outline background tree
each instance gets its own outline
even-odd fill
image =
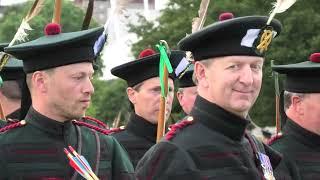
[[[22,19],[27,13],[34,1],[29,1],[26,3],[18,4],[13,6],[9,6],[5,11],[3,16],[0,20],[0,41],[3,42],[10,41],[13,37],[20,24]],[[85,12],[81,9],[77,7],[69,1],[63,1],[62,11],[61,18],[61,22],[62,32],[66,32],[77,31],[81,30],[83,20]],[[50,23],[52,19],[53,15],[54,1],[50,0],[51,1],[45,1],[45,4],[42,10],[37,17],[31,20],[30,24],[33,30],[29,32],[28,40],[33,40],[39,37],[44,35],[43,30],[46,24]],[[93,22],[90,26],[97,26],[97,23]]]
[[[263,83],[262,89],[259,97],[250,114],[253,120],[260,126],[275,125],[275,104],[274,81],[271,75],[270,60],[274,59],[276,64],[294,63],[308,60],[309,55],[314,52],[320,51],[320,34],[317,32],[320,27],[320,14],[318,10],[320,5],[316,0],[311,0],[307,1],[298,1],[287,11],[276,16],[283,24],[283,29],[280,36],[273,43],[267,54],[265,63]],[[169,0],[168,7],[161,11],[161,15],[155,22],[149,22],[142,16],[140,16],[139,25],[129,24],[130,31],[138,35],[139,41],[132,46],[132,52],[136,55],[143,49],[147,47],[153,47],[161,39],[167,40],[170,46],[174,48],[180,39],[191,33],[191,26],[192,18],[197,16],[200,0]],[[267,16],[272,8],[271,1],[261,0],[212,0],[208,9],[208,14],[206,24],[210,24],[217,21],[219,14],[223,12],[232,12],[235,16],[260,15]],[[174,110],[181,109],[175,107]],[[176,111],[172,113],[180,113]]]

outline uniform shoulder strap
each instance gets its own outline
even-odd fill
[[[125,130],[125,126],[121,126],[118,128],[112,128],[109,130],[109,134],[111,134],[121,132]]]
[[[102,121],[95,118],[88,116],[84,116],[86,117],[81,118],[81,120],[93,122],[99,126],[99,127],[103,128],[108,129],[108,125],[106,124]]]
[[[174,124],[169,127],[170,131],[166,134],[165,139],[167,140],[171,140],[176,135],[178,131],[192,124],[193,124],[193,118],[192,116],[188,116],[178,123]]]
[[[269,145],[271,145],[279,139],[280,139],[284,136],[283,135],[282,133],[279,133],[275,135],[270,138],[267,143]]]
[[[97,126],[81,121],[76,120],[72,120],[72,123],[78,126],[83,126],[94,130],[99,132],[103,134],[109,135],[110,134],[110,130],[108,129],[101,128]]]
[[[26,121],[24,120],[19,121],[14,123],[10,123],[12,124],[7,125],[0,129],[0,133],[2,133],[10,130],[13,129],[24,126],[25,124],[26,126]]]

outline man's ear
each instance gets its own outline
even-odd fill
[[[128,98],[132,104],[135,104],[136,102],[136,93],[138,92],[131,87],[128,87],[126,90]]]
[[[302,104],[303,99],[301,97],[293,95],[291,98],[291,105],[296,112],[300,115],[303,115],[304,111],[303,102]]]
[[[206,69],[205,65],[200,62],[196,61],[198,62],[195,62],[194,71],[196,77],[195,78],[197,79],[198,83],[198,85],[206,88],[209,86],[206,74]]]
[[[181,105],[183,96],[183,92],[180,90],[178,90],[176,94],[177,98],[177,100],[178,100],[180,105]]]
[[[41,92],[47,92],[48,90],[48,86],[49,76],[46,72],[42,71],[37,71],[32,74],[31,82],[32,80],[32,86],[39,90]]]

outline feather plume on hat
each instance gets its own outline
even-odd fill
[[[200,6],[199,10],[198,11],[198,17],[193,18],[192,25],[192,33],[193,33],[199,30],[203,27],[204,24],[206,19],[207,11],[210,1],[211,0],[202,0]]]
[[[256,51],[258,54],[262,54],[268,50],[268,47],[272,40],[274,35],[273,29],[270,25],[271,21],[272,21],[276,14],[285,12],[285,11],[293,5],[296,1],[297,0],[277,0],[276,2],[272,3],[273,5],[273,10],[271,10],[271,12],[267,22],[265,28],[261,30],[261,32],[257,41],[259,41],[258,45],[256,47]]]
[[[277,2],[272,3],[274,8],[273,9],[270,14],[269,18],[267,22],[267,25],[271,25],[270,24],[272,20],[275,16],[276,14],[285,12],[285,11],[293,5],[296,1],[297,0],[277,0]]]
[[[192,33],[196,32],[197,31],[202,29],[204,25],[206,19],[207,11],[208,8],[210,3],[210,0],[202,0],[200,4],[200,6],[198,12],[198,17],[193,18],[192,23]],[[182,77],[187,71],[191,65],[194,60],[192,53],[189,51],[187,51],[186,54],[186,59],[190,62],[184,66],[186,66],[184,70],[182,70],[179,76],[179,78],[183,78]]]
[[[23,19],[17,31],[8,46],[9,47],[13,45],[18,41],[19,42],[23,42],[27,39],[28,33],[26,32],[32,30],[32,29],[29,24],[29,23],[33,18],[39,14],[42,9],[44,5],[44,0],[35,0],[31,8]],[[0,54],[0,72],[2,69],[6,64],[10,57],[10,55],[6,53],[2,52]]]
[[[27,31],[33,30],[32,29],[29,24],[30,20],[32,19],[39,14],[42,9],[44,5],[44,0],[35,0],[31,8],[27,14],[23,19],[14,37],[11,41],[8,46],[12,46],[16,41],[23,42],[25,41],[28,35]]]

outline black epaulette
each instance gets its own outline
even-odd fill
[[[120,128],[114,128],[110,129],[109,133],[110,132],[109,134],[112,134],[121,132],[125,130],[125,127],[123,126],[118,127]]]
[[[184,119],[180,122],[172,125],[169,127],[170,131],[166,134],[165,138],[167,139],[165,140],[170,140],[177,134],[178,130],[180,130],[192,124],[193,124],[193,118],[192,116],[188,116],[188,117]]]
[[[13,129],[24,126],[25,124],[26,126],[26,121],[24,120],[22,120],[20,121],[8,124],[2,128],[0,129],[0,133],[6,132],[12,129]]]
[[[282,133],[279,133],[275,135],[270,138],[267,142],[268,145],[272,145],[273,143],[279,139],[280,139],[284,136],[283,135]]]

